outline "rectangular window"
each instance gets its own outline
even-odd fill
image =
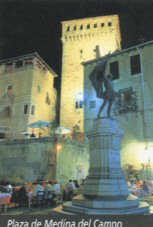
[[[37,87],[38,94],[39,93],[41,92],[41,88],[39,84]]]
[[[24,104],[23,109],[23,114],[26,114],[24,115],[28,114],[28,104]]]
[[[119,66],[118,61],[113,61],[115,62],[111,62],[110,65],[110,73],[114,74],[113,75],[113,80],[119,79]]]
[[[131,75],[135,75],[136,74],[141,73],[141,67],[140,60],[140,56],[138,53],[137,55],[131,56],[130,59],[131,73]]]
[[[12,63],[7,63],[5,67],[5,71],[9,72],[13,70],[14,68],[14,64]]]
[[[21,61],[17,61],[15,64],[15,68],[19,68],[23,67],[23,61],[19,60]]]
[[[90,24],[88,24],[87,27],[87,29],[90,29]]]
[[[33,104],[31,107],[31,115],[34,115],[35,113],[35,106]]]
[[[13,86],[11,85],[10,84],[7,88],[7,92],[8,96],[13,96]]]
[[[75,103],[75,107],[76,109],[81,108],[83,108],[83,101],[79,100],[81,101],[76,101]]]
[[[66,31],[70,31],[70,26],[68,26]]]
[[[5,133],[0,132],[0,139],[5,139]]]
[[[94,28],[97,28],[97,24],[94,24]]]
[[[33,59],[31,58],[27,59],[25,61],[25,66],[28,66],[33,65]]]
[[[80,28],[81,31],[83,29],[83,25],[81,25]]]
[[[13,87],[14,86],[10,85],[7,87],[7,91],[12,90]]]
[[[92,109],[96,107],[96,102],[94,101],[90,101],[90,109]]]
[[[108,26],[112,26],[112,23],[110,22],[108,22]]]

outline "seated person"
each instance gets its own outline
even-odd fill
[[[43,187],[41,182],[37,182],[35,188],[34,186],[33,196],[36,197],[38,192],[40,192],[41,191],[43,195],[44,189],[44,187]]]
[[[61,192],[61,188],[60,184],[56,181],[55,182],[53,185],[53,190],[55,194],[55,195],[59,195]]]
[[[49,192],[53,192],[54,191],[53,188],[52,181],[49,181],[44,188],[45,196],[45,198],[49,198],[48,197]]]
[[[73,196],[74,192],[76,188],[74,182],[72,180],[68,180],[70,181],[66,184],[65,189],[66,196],[68,200],[71,200]]]
[[[21,205],[21,207],[28,204],[28,200],[27,191],[25,186],[22,186],[18,191],[17,196],[18,194],[18,201],[20,207]]]

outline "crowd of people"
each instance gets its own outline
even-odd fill
[[[11,202],[17,204],[19,204],[20,207],[27,206],[31,207],[31,205],[37,205],[40,200],[42,205],[44,203],[47,204],[55,204],[55,202],[59,200],[61,201],[72,200],[73,196],[77,195],[81,193],[82,187],[84,180],[79,184],[77,180],[70,180],[64,185],[59,184],[56,180],[47,181],[41,180],[39,180],[35,182],[28,182],[21,185],[11,184],[9,183],[11,182],[1,182],[0,187],[0,192],[3,193],[10,193],[11,195]]]
[[[140,197],[146,196],[153,195],[153,181],[148,179],[143,180],[133,179],[129,180],[129,178],[127,181],[129,192],[134,195]]]
[[[0,185],[0,193],[10,193],[11,197],[11,202],[17,204],[19,204],[20,207],[27,206],[31,207],[33,204],[38,202],[38,195],[39,193],[39,198],[41,198],[41,205],[44,202],[51,205],[57,203],[55,202],[60,200],[61,203],[65,201],[70,201],[73,197],[77,195],[82,194],[83,190],[83,186],[85,182],[84,178],[80,183],[76,180],[74,180],[70,179],[67,183],[63,185],[59,184],[56,180],[47,181],[41,180],[39,180],[35,182],[28,182],[21,185],[16,185],[9,182],[1,182]],[[152,181],[148,179],[144,180],[132,179],[127,179],[127,183],[128,187],[130,193],[136,196],[141,197],[151,195],[153,195],[153,181]]]

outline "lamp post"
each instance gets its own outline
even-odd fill
[[[150,154],[151,156],[150,152],[151,152],[148,146],[147,145],[144,152],[143,161],[141,164],[142,168],[142,177],[145,178],[150,178],[151,176],[150,177],[151,172],[150,167],[151,167],[150,163],[151,159],[150,161]]]
[[[55,178],[57,178],[57,172],[58,158],[58,154],[61,149],[62,146],[61,145],[58,141],[58,134],[57,136],[54,132],[54,145],[55,159]]]

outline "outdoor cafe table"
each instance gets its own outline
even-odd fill
[[[7,193],[2,193],[4,194],[0,194],[0,207],[1,205],[4,212],[5,212],[7,208],[7,205],[11,204],[10,203],[11,198],[11,194]]]

